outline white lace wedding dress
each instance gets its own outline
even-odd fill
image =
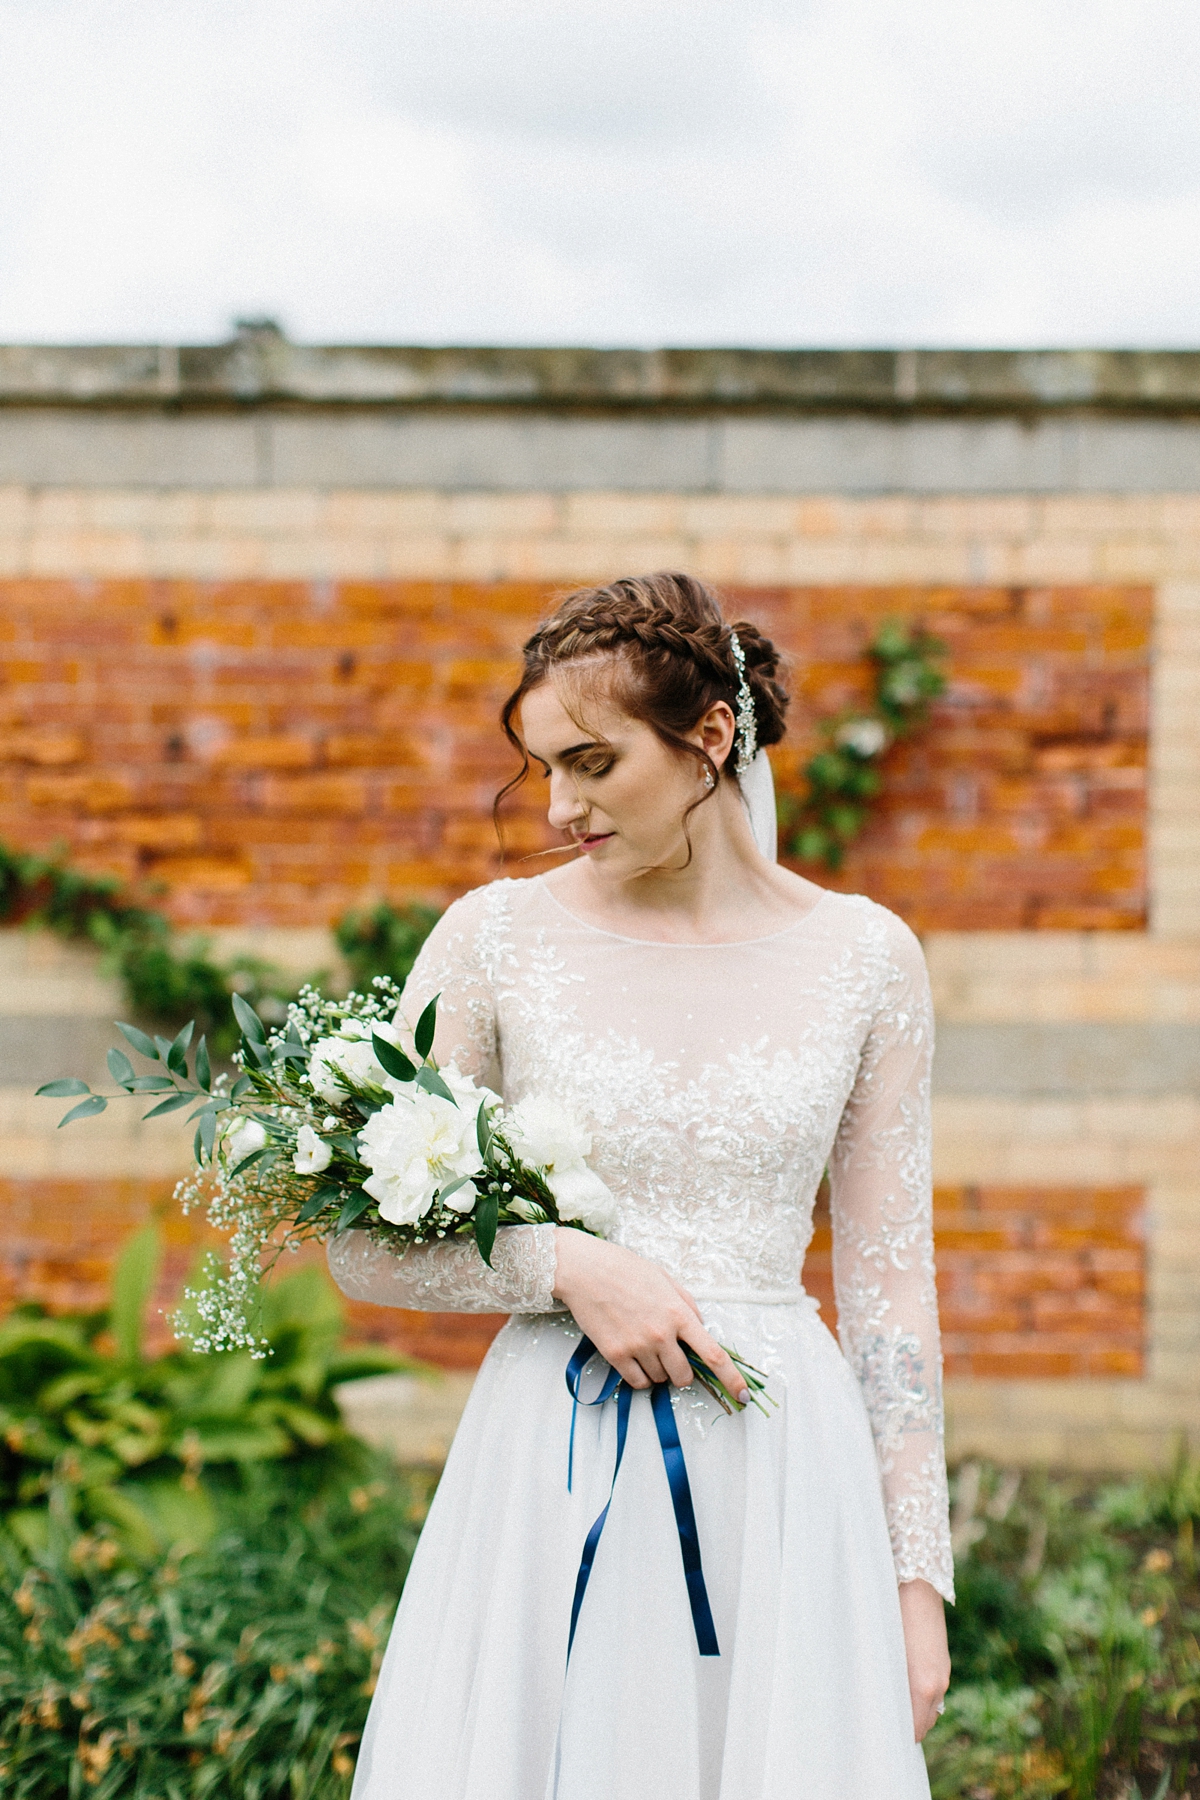
[[[581,1333],[553,1299],[553,1227],[514,1227],[501,1232],[490,1272],[470,1241],[421,1247],[396,1258],[353,1231],[331,1246],[331,1269],[347,1294],[389,1305],[430,1310],[512,1312],[478,1377],[414,1559],[371,1709],[355,1779],[354,1800],[915,1800],[929,1791],[913,1732],[896,1582],[921,1576],[952,1596],[931,1232],[929,1093],[932,1023],[922,952],[906,926],[870,900],[828,893],[793,927],[751,942],[706,947],[636,942],[581,923],[542,879],[496,882],[453,905],[427,943],[404,996],[409,1020],[434,992],[458,1063],[514,1099],[544,1091],[571,1103],[595,1133],[591,1162],[620,1201],[615,1239],[664,1266],[693,1292],[713,1333],[766,1371],[780,1411],[726,1416],[702,1393],[674,1391],[720,1656],[698,1656],[674,1515],[648,1394],[633,1397],[627,1449],[566,1669],[572,1600],[585,1536],[608,1496],[615,1454],[615,1403],[578,1414],[573,1493],[566,1491],[570,1403],[563,1372]],[[829,1166],[841,1350],[799,1284],[815,1194]]]

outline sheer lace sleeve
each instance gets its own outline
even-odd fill
[[[360,1230],[351,1230],[331,1240],[328,1249],[329,1268],[336,1283],[348,1297],[377,1304],[419,1311],[538,1313],[559,1310],[552,1291],[556,1273],[555,1226],[504,1226],[497,1235],[490,1268],[484,1263],[472,1238],[410,1247],[399,1255]]]
[[[556,1273],[555,1226],[509,1226],[498,1232],[491,1269],[483,1262],[473,1239],[414,1246],[399,1254],[372,1239],[367,1232],[351,1230],[331,1240],[328,1251],[329,1268],[339,1287],[352,1298],[413,1310],[472,1312],[544,1312],[558,1309],[552,1291]],[[450,907],[427,940],[406,983],[398,1015],[412,1026],[429,1000],[440,993],[435,1054],[441,1065],[455,1062],[460,1071],[492,1087],[500,1084],[493,994],[497,965],[507,956],[506,929],[510,883],[500,882],[469,894]]]
[[[930,1100],[933,1022],[927,974],[918,942],[901,922],[889,919],[877,1006],[830,1162],[835,1281],[842,1348],[862,1387],[875,1436],[898,1580],[926,1579],[948,1600],[953,1598],[941,1387],[941,1358],[933,1259]]]

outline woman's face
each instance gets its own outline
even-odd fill
[[[562,689],[549,679],[526,695],[520,710],[520,732],[532,762],[540,767],[549,789],[548,819],[553,828],[569,833],[605,880],[621,881],[650,870],[680,869],[688,862],[688,851],[682,823],[686,809],[705,794],[705,764],[663,743],[649,725],[630,717],[605,694],[602,682],[584,689],[576,683]],[[729,707],[714,707],[687,737],[707,751],[719,768],[730,748],[733,722]],[[691,813],[687,827],[694,844],[702,834],[701,820],[712,804]]]

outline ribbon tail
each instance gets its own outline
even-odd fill
[[[691,1491],[668,1384],[659,1382],[652,1388],[651,1401],[675,1516],[698,1651],[701,1656],[719,1656],[720,1652],[703,1574],[700,1547]]]
[[[569,1662],[578,1620],[599,1543],[611,1504],[626,1442],[632,1390],[622,1383],[617,1393],[617,1449],[609,1497],[587,1535],[578,1573],[571,1615],[567,1655]]]

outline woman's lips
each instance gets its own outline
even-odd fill
[[[594,849],[611,839],[616,834],[610,833],[590,834],[577,840],[581,849],[586,851]]]

